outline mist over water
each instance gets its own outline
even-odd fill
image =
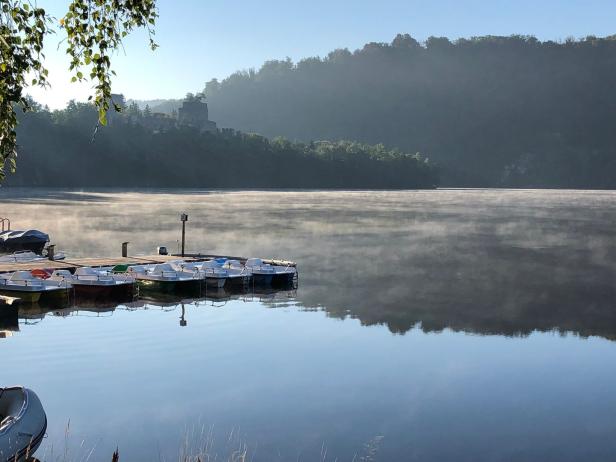
[[[187,327],[180,327],[181,303],[110,308],[104,311],[65,310],[50,314],[22,312],[18,333],[0,341],[3,384],[22,382],[38,391],[50,416],[50,436],[41,452],[61,454],[66,423],[71,419],[72,436],[69,445],[74,454],[95,448],[93,460],[107,460],[117,444],[127,460],[176,457],[183,437],[208,429],[221,455],[229,444],[246,444],[253,460],[320,460],[324,446],[327,460],[354,460],[374,451],[374,460],[571,460],[604,458],[616,450],[613,440],[616,378],[611,365],[616,357],[616,249],[612,224],[616,222],[616,192],[495,190],[379,191],[82,191],[6,189],[0,191],[0,216],[10,216],[14,229],[37,228],[49,233],[57,248],[72,256],[120,256],[121,242],[130,241],[129,254],[153,254],[159,244],[176,251],[180,234],[179,212],[188,212],[187,251],[282,258],[299,262],[299,289],[278,294],[253,294],[183,304]]]

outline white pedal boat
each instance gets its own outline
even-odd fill
[[[133,297],[135,292],[135,279],[133,275],[127,273],[115,274],[103,270],[99,270],[89,267],[81,267],[76,269],[74,275],[67,270],[58,270],[54,271],[48,280],[62,282],[66,282],[72,285],[77,298],[91,298],[112,300],[129,299]]]
[[[5,274],[0,274],[0,294],[7,295],[19,298],[24,302],[35,303],[47,299],[68,297],[69,291],[72,287],[67,281],[57,281],[45,280],[37,278],[27,271],[17,271],[17,272]]]
[[[205,281],[207,286],[217,288],[223,288],[230,278],[229,272],[222,268],[222,263],[211,260],[213,261],[201,262],[192,262],[176,261],[171,263],[172,266],[178,270],[189,272],[197,279]]]
[[[171,263],[165,263],[153,265],[137,265],[129,267],[129,274],[135,277],[140,287],[146,289],[163,292],[172,292],[190,289],[199,288],[200,281],[194,273],[176,268]]]
[[[295,267],[287,266],[276,266],[263,262],[263,260],[259,258],[249,258],[244,265],[252,274],[256,285],[288,285],[292,284],[296,276],[297,272]]]
[[[26,388],[17,386],[18,387],[0,388],[0,462],[9,462],[24,461],[31,458],[40,445],[47,429],[47,418],[41,402],[34,392]]]

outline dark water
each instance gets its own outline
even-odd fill
[[[271,256],[297,260],[300,270],[299,289],[271,294],[255,294],[162,304],[149,303],[103,309],[21,310],[18,327],[4,320],[13,335],[0,340],[1,384],[22,383],[35,389],[44,402],[50,422],[49,435],[38,455],[47,460],[107,460],[118,445],[122,460],[174,460],[205,445],[211,460],[226,460],[237,449],[253,461],[387,461],[614,460],[616,456],[616,284],[616,196],[613,192],[464,190],[417,192],[71,192],[31,190],[4,190],[0,192],[0,216],[10,215],[15,227],[36,227],[49,231],[58,247],[73,255],[119,255],[121,241],[129,240],[131,253],[151,253],[157,245],[177,246],[180,210],[189,212],[188,248],[194,250],[250,256]]]

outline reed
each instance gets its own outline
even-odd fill
[[[228,434],[215,434],[213,425],[207,426],[202,424],[184,428],[177,453],[170,459],[164,456],[159,449],[158,462],[169,462],[175,459],[179,462],[247,462],[255,460],[257,452],[257,447],[251,448],[242,437],[241,427],[233,427]],[[47,448],[41,459],[50,462],[89,462],[93,459],[96,449],[96,445],[89,447],[83,439],[77,446],[79,451],[70,450],[71,428],[70,419],[65,428],[64,437],[64,446],[59,454],[55,455],[53,446]],[[384,436],[376,436],[363,444],[351,459],[345,459],[349,462],[375,462]],[[343,460],[330,454],[324,441],[321,447],[320,454],[313,459],[316,462],[343,462]],[[111,462],[121,462],[121,456],[118,446],[111,455]],[[28,457],[25,462],[40,462],[33,457]]]

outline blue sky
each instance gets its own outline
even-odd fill
[[[156,29],[156,39],[161,48],[152,53],[147,46],[147,36],[142,32],[136,32],[125,41],[125,50],[114,57],[113,66],[118,75],[114,82],[114,91],[136,99],[179,98],[189,91],[199,91],[210,78],[223,78],[236,70],[258,67],[266,60],[290,57],[294,60],[317,55],[322,56],[336,48],[355,49],[370,41],[390,42],[397,33],[409,33],[420,41],[432,35],[454,38],[481,35],[531,34],[541,39],[555,40],[590,35],[604,36],[616,33],[616,2],[605,0],[568,1],[544,0],[484,0],[392,0],[366,1],[314,0],[310,2],[290,0],[233,1],[213,0],[158,0],[160,17]],[[37,100],[54,108],[61,107],[72,98],[85,101],[90,91],[90,84],[70,84],[70,76],[67,71],[68,61],[61,50],[56,49],[62,30],[47,41],[47,64],[50,70],[52,90],[33,89],[29,91]],[[65,11],[69,0],[38,0],[38,4],[59,18]]]

